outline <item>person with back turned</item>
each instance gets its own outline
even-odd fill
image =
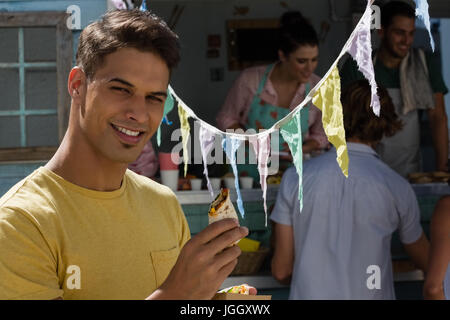
[[[405,250],[419,269],[426,270],[428,254],[428,241],[421,227],[419,206],[412,185],[381,161],[374,149],[385,135],[390,136],[402,128],[394,112],[394,107],[385,89],[379,88],[381,107],[380,118],[375,115],[370,107],[371,90],[367,81],[361,80],[352,84],[343,92],[342,100],[349,161],[348,179],[342,173],[336,161],[336,148],[305,163],[303,170],[303,208],[301,212],[298,197],[299,179],[294,167],[285,172],[271,217],[273,222],[275,248],[272,260],[272,274],[278,281],[291,284],[290,299],[395,299],[393,282],[392,261],[390,248],[392,234],[398,229]]]

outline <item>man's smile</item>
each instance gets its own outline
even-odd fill
[[[121,141],[122,142],[131,145],[135,145],[139,143],[143,136],[144,136],[145,132],[144,130],[133,129],[129,128],[125,128],[117,125],[111,124],[112,127]]]

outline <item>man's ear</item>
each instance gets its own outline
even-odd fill
[[[83,99],[86,93],[87,81],[86,75],[82,69],[78,67],[73,67],[69,75],[68,82],[68,89],[69,93],[73,100],[77,101],[78,100]]]

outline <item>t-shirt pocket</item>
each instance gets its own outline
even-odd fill
[[[178,247],[174,247],[174,248],[166,250],[159,250],[151,251],[151,257],[155,275],[157,287],[160,287],[166,279],[176,262],[180,252],[180,250]]]

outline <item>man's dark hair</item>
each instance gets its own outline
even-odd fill
[[[384,29],[388,28],[392,23],[394,17],[399,16],[415,19],[416,15],[415,16],[415,11],[413,7],[407,3],[402,1],[391,1],[384,5],[381,9],[381,24]]]
[[[393,135],[402,128],[402,124],[397,115],[391,99],[386,89],[378,86],[378,95],[380,99],[381,108],[379,117],[374,114],[370,105],[372,92],[369,84],[367,80],[360,80],[354,82],[343,91],[341,99],[342,100],[344,120],[344,126],[346,134],[346,138],[357,138],[362,141],[367,143],[380,142],[384,135],[388,137]]]
[[[121,48],[135,48],[142,51],[151,52],[161,57],[166,63],[170,71],[176,66],[180,59],[180,47],[178,37],[167,25],[161,18],[147,11],[143,12],[137,9],[132,10],[117,10],[111,11],[102,16],[99,20],[87,26],[81,33],[76,58],[77,65],[82,68],[88,79],[92,78],[97,70],[102,66],[105,56],[112,53]]]
[[[318,46],[319,42],[317,34],[314,28],[307,19],[306,20],[299,11],[288,11],[282,15],[280,20],[279,39],[279,49],[287,56],[302,46],[308,45],[309,46]]]

